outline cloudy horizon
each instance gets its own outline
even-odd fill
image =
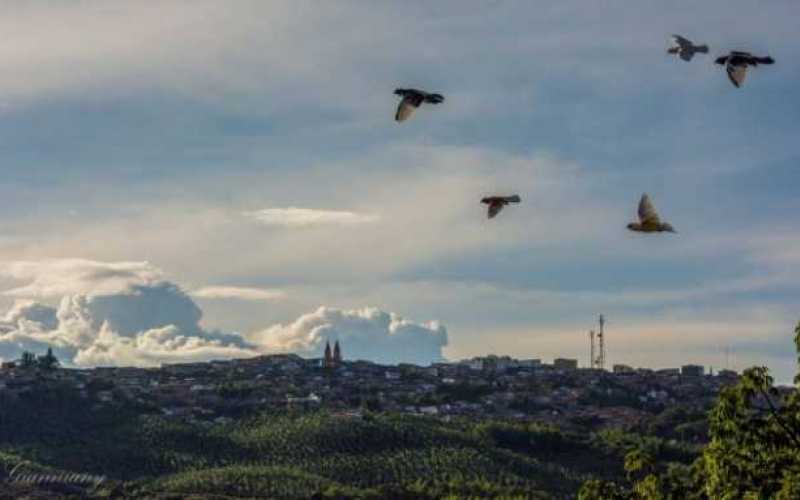
[[[768,365],[779,381],[788,382],[797,367],[791,339],[800,316],[800,207],[795,83],[800,75],[796,21],[800,6],[789,0],[753,7],[744,1],[685,4],[685,8],[640,1],[624,9],[569,0],[549,7],[516,2],[441,1],[434,5],[292,2],[201,2],[37,4],[8,7],[0,23],[7,36],[0,54],[5,77],[0,84],[0,145],[3,149],[0,225],[0,339],[0,359],[49,344],[77,365],[173,362],[294,350],[311,356],[326,335],[353,344],[350,352],[379,359],[452,360],[491,353],[526,358],[573,357],[586,364],[588,330],[606,314],[610,362],[657,368],[695,363],[717,368]],[[774,56],[777,64],[752,70],[743,88],[735,89],[712,59],[733,48]],[[633,235],[626,230],[642,192],[649,193],[662,216],[677,228],[677,235]],[[395,87],[419,87],[445,94],[445,103],[419,109],[406,123],[394,123]],[[712,49],[688,63],[666,54],[669,34],[680,33]],[[515,193],[523,199],[489,222],[479,201],[484,195]]]

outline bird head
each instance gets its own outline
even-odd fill
[[[634,231],[640,229],[640,224],[636,223],[630,223],[627,225],[627,229]]]

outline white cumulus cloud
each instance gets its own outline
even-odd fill
[[[24,350],[42,353],[50,346],[63,363],[74,366],[157,366],[161,364],[250,357],[277,352],[294,352],[303,356],[315,357],[321,355],[325,340],[341,342],[347,359],[366,359],[384,363],[409,362],[424,364],[442,360],[442,349],[447,343],[447,331],[437,323],[414,323],[395,314],[376,309],[344,310],[322,307],[287,325],[275,325],[248,336],[208,329],[201,326],[202,312],[189,295],[178,286],[163,279],[161,271],[145,263],[107,263],[79,260],[18,263],[4,267],[17,278],[32,280],[30,284],[14,290],[13,294],[51,296],[58,291],[71,292],[63,296],[57,309],[34,301],[18,299],[5,315],[0,315],[0,359],[17,359]],[[260,299],[277,296],[275,290],[229,287],[209,287],[199,290],[198,296]]]
[[[373,214],[364,214],[348,211],[320,210],[304,208],[290,207],[286,208],[271,208],[255,211],[245,212],[244,215],[266,225],[289,227],[306,227],[324,225],[356,225],[374,222],[378,220],[378,216]]]
[[[133,287],[157,283],[163,280],[163,273],[157,268],[146,262],[103,262],[81,259],[53,259],[37,261],[13,261],[0,264],[0,275],[23,281],[28,281],[28,284],[3,292],[6,295],[18,297],[56,297],[73,294],[94,295],[110,295],[130,292]]]
[[[363,359],[384,363],[410,362],[425,365],[443,360],[442,349],[447,343],[447,330],[437,322],[423,323],[414,323],[395,314],[372,308],[356,310],[343,310],[321,306],[317,311],[302,316],[292,323],[285,325],[276,325],[251,335],[251,339],[272,352],[293,352],[306,356],[321,356],[326,341],[340,341],[346,359]]]
[[[194,290],[191,295],[198,298],[213,299],[232,299],[256,301],[280,300],[286,297],[286,292],[276,289],[267,289],[248,287],[220,286],[208,286]]]
[[[40,353],[51,346],[59,358],[68,365],[85,366],[112,365],[157,366],[163,363],[188,362],[215,359],[256,356],[260,352],[239,335],[205,330],[199,326],[200,311],[180,289],[168,282],[157,285],[140,287],[132,294],[96,296],[74,295],[63,298],[57,311],[41,304],[15,305],[0,323],[0,359],[16,359],[24,349]]]

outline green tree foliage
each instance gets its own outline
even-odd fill
[[[751,499],[774,498],[787,500],[800,498],[800,323],[795,330],[795,343],[798,359],[798,373],[794,380],[795,387],[785,391],[777,388],[766,367],[754,367],[745,371],[738,384],[723,389],[717,402],[709,416],[709,441],[702,454],[691,466],[672,464],[660,472],[648,452],[641,449],[628,453],[625,458],[626,484],[593,480],[585,482],[580,491],[579,498],[586,500],[609,498],[642,499]]]
[[[788,395],[779,393],[766,367],[754,367],[745,372],[739,384],[724,390],[710,416],[710,428],[711,440],[705,451],[703,459],[706,476],[705,493],[712,498],[764,498],[787,494],[799,487],[797,481],[800,474],[800,398],[796,387]],[[795,344],[800,358],[800,323],[795,331]],[[794,380],[796,385],[800,384],[800,370]]]
[[[21,355],[20,362],[20,366],[24,368],[33,368],[36,364],[36,356],[32,353],[28,351],[23,351]]]

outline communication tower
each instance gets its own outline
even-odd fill
[[[602,313],[599,317],[599,325],[600,327],[598,335],[598,348],[599,352],[597,356],[597,368],[603,370],[605,366],[606,353],[604,339],[604,331],[605,319]]]

